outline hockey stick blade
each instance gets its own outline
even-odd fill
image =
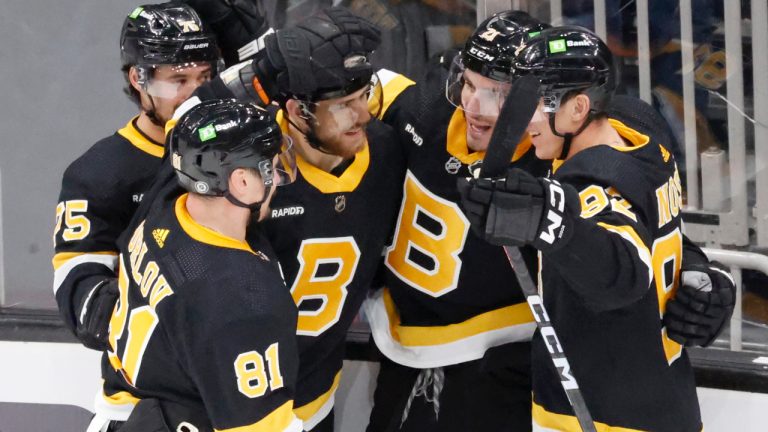
[[[530,120],[538,104],[538,93],[539,79],[532,75],[528,75],[520,78],[514,83],[502,106],[483,161],[480,172],[480,177],[495,177],[503,175],[508,167],[518,144],[526,130]]]
[[[480,170],[480,177],[496,177],[504,175],[510,165],[512,157],[538,105],[538,92],[539,80],[534,76],[530,75],[519,78],[512,87],[502,107]],[[571,369],[569,363],[550,321],[542,300],[527,268],[519,248],[504,245],[504,250],[536,321],[561,381],[562,386],[573,409],[581,428],[585,432],[596,432],[595,426]]]

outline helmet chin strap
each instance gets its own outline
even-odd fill
[[[557,159],[565,160],[570,150],[572,139],[578,135],[591,123],[594,118],[592,112],[589,112],[586,119],[576,132],[570,132],[562,134],[557,131],[555,125],[555,113],[551,113],[549,116],[549,125],[553,134],[564,139],[563,145],[560,154]]]
[[[259,201],[249,204],[244,203],[232,195],[228,189],[225,193],[224,196],[229,202],[238,207],[245,208],[250,210],[251,214],[255,214],[259,212],[263,203],[266,201],[269,196],[272,186],[265,186],[265,194],[263,199]]]
[[[298,131],[304,136],[308,144],[314,149],[326,154],[332,155],[334,154],[324,148],[321,140],[316,135],[314,127],[308,119],[305,119],[309,127],[309,131],[305,132],[294,123],[290,118],[291,117],[285,116],[286,120]]]
[[[159,119],[157,113],[156,108],[153,97],[151,95],[147,94],[149,100],[151,105],[151,109],[145,111],[146,115],[153,124],[161,128],[164,128],[166,122]]]

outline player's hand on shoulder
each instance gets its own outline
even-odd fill
[[[578,204],[578,196],[575,190],[554,180],[535,177],[525,171],[512,167],[504,177],[494,179],[482,178],[463,178],[458,180],[458,187],[465,213],[475,233],[493,244],[513,246],[531,245],[540,250],[552,249],[565,243],[570,236],[572,227],[570,221],[568,207],[573,207],[575,198]],[[571,206],[566,206],[566,201],[571,201]]]
[[[116,303],[119,296],[118,282],[116,278],[108,278],[97,283],[83,298],[76,311],[76,324],[75,333],[77,338],[88,348],[103,351],[109,348],[108,339],[109,324]]]
[[[683,264],[681,271],[681,284],[673,298],[668,301],[663,320],[666,327],[668,336],[673,340],[685,346],[708,346],[715,340],[731,317],[735,302],[736,290],[734,281],[727,268],[715,261],[708,263]]]

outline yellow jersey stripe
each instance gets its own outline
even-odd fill
[[[647,266],[649,284],[654,281],[651,255],[648,248],[636,232],[633,227],[627,225],[619,226],[612,225],[602,222],[598,222],[597,225],[609,231],[619,235],[633,246],[637,251],[639,259]]]
[[[118,252],[112,251],[98,251],[96,252],[68,252],[58,253],[53,256],[52,263],[55,271],[57,270],[71,260],[80,257],[87,258],[91,258],[91,256],[105,256],[116,257]],[[102,264],[100,259],[94,261]]]
[[[72,270],[81,264],[94,263],[101,264],[114,271],[117,264],[117,256],[116,252],[108,251],[103,252],[81,253],[68,252],[56,254],[53,259],[54,273],[53,292],[56,293]]]
[[[225,429],[213,429],[218,432],[271,432],[293,430],[293,426],[297,423],[295,415],[293,411],[293,401],[288,401],[257,422],[250,425]]]
[[[532,409],[532,417],[536,425],[548,429],[566,432],[581,432],[581,428],[576,417],[569,415],[551,413],[538,404],[534,402]],[[597,432],[643,432],[641,430],[612,426],[596,421],[594,423]]]
[[[311,420],[313,416],[319,412],[328,401],[335,393],[338,387],[341,375],[341,370],[336,375],[329,390],[321,395],[313,401],[294,409],[294,414],[306,423],[307,423]],[[304,425],[308,427],[308,424]]]
[[[404,346],[425,346],[446,344],[486,332],[524,324],[532,323],[534,319],[527,304],[521,303],[497,309],[478,315],[460,323],[441,326],[406,326],[400,325],[400,318],[390,294],[386,288],[383,293],[383,299],[389,319],[392,337]]]

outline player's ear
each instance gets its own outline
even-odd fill
[[[591,102],[588,96],[582,93],[575,96],[571,105],[569,114],[570,114],[573,121],[577,123],[580,123],[588,116]]]
[[[306,122],[308,117],[306,111],[305,113],[306,108],[302,106],[302,103],[295,99],[288,99],[285,104],[285,108],[288,115],[291,120],[299,126],[304,127],[306,126]]]
[[[142,90],[142,86],[139,82],[140,78],[139,77],[139,73],[136,67],[131,66],[129,69],[128,73],[128,77],[130,84],[136,91],[141,92]]]
[[[239,199],[245,195],[248,189],[249,181],[246,170],[242,168],[238,168],[233,170],[229,177],[229,182],[228,187],[230,192],[234,197]]]

